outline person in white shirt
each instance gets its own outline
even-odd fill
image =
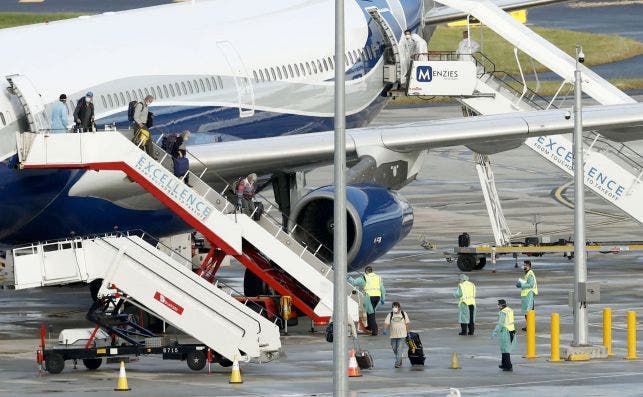
[[[405,345],[405,341],[408,334],[410,321],[407,313],[402,310],[399,302],[393,302],[392,306],[392,310],[387,316],[384,323],[384,331],[383,333],[385,336],[390,327],[390,338],[391,344],[395,357],[395,368],[400,368],[402,365],[401,353],[402,355],[402,346]]]
[[[469,39],[469,34],[466,29],[462,34],[463,39],[460,42],[458,46],[457,53],[459,60],[467,60],[474,61],[473,55],[480,51],[480,46],[477,42],[470,38]]]

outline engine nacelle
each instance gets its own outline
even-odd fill
[[[356,270],[362,268],[390,250],[398,242],[408,234],[413,224],[413,211],[408,202],[397,193],[381,186],[360,184],[347,187],[347,226],[348,270]],[[334,186],[326,186],[313,191],[304,197],[296,206],[291,214],[291,218],[299,227],[295,229],[294,235],[298,240],[315,249],[321,243],[329,249],[333,250],[334,202]],[[331,251],[321,248],[317,254],[327,263],[332,263],[333,259]]]

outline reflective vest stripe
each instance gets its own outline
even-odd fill
[[[501,311],[505,313],[505,320],[504,327],[509,331],[515,331],[514,320],[514,315],[513,310],[508,307],[504,307]]]
[[[464,303],[467,305],[475,305],[475,294],[476,296],[475,285],[471,282],[465,281],[460,284],[460,288],[462,295],[459,303]]]
[[[364,275],[365,281],[364,292],[370,296],[373,297],[377,296],[381,296],[381,290],[380,286],[381,280],[380,276],[373,273],[369,273]]]
[[[538,290],[536,277],[532,270],[529,270],[526,275],[525,277],[526,281],[530,276],[533,277],[533,286],[532,288],[522,289],[521,292],[521,296],[526,296],[530,293],[529,292],[533,291],[534,295],[538,295]]]

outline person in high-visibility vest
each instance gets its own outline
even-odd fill
[[[523,269],[525,273],[525,277],[518,280],[515,286],[521,289],[521,311],[526,320],[528,310],[534,310],[535,300],[535,296],[538,295],[538,289],[537,280],[532,268],[532,264],[530,260],[525,260],[523,263]],[[526,326],[521,329],[526,332]]]
[[[501,353],[501,364],[498,366],[504,371],[513,371],[510,355],[512,350],[516,343],[515,333],[514,318],[513,310],[507,306],[505,299],[500,299],[498,302],[499,315],[498,313],[498,322],[492,334],[492,337],[499,337],[499,345]]]
[[[454,293],[454,296],[459,299],[458,303],[459,315],[459,320],[461,327],[461,331],[458,335],[474,335],[475,325],[475,306],[476,288],[475,284],[470,281],[468,276],[464,274],[460,274],[460,282],[457,289]]]
[[[379,303],[385,304],[385,298],[386,292],[381,278],[382,277],[373,272],[372,266],[366,266],[364,275],[356,278],[348,277],[348,281],[352,286],[363,287],[365,298],[363,302],[364,309],[367,314],[367,326],[366,330],[374,336],[378,335],[378,327],[375,315],[375,311]]]

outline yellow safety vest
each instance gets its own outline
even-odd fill
[[[380,289],[381,281],[381,277],[374,273],[364,274],[365,281],[364,292],[368,295],[372,297],[381,297],[381,287]]]
[[[472,282],[468,281],[463,281],[465,282],[460,283],[460,288],[462,295],[460,298],[459,303],[464,303],[467,305],[475,305],[476,287]]]
[[[533,290],[534,295],[538,295],[538,290],[536,277],[532,270],[530,270],[526,273],[525,278],[527,280],[531,274],[532,278],[533,276],[534,284],[532,288],[522,289],[521,292],[521,297],[523,296],[527,296],[531,290],[532,292]]]
[[[500,311],[505,313],[505,322],[504,327],[509,331],[515,331],[514,320],[514,314],[513,310],[508,307],[505,307]]]

